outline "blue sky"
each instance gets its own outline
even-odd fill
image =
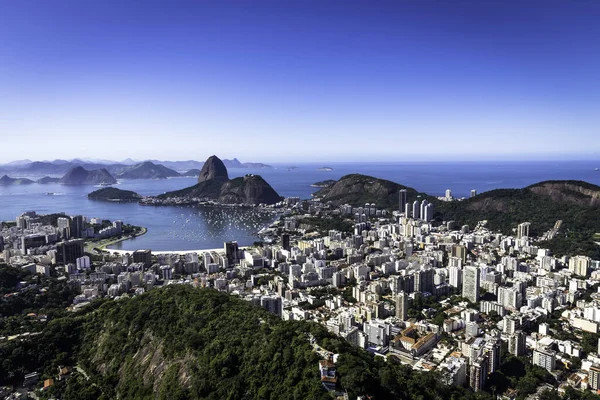
[[[0,162],[23,158],[38,159],[89,157],[112,159],[204,159],[211,154],[248,161],[365,161],[597,158],[600,150],[600,1],[332,1],[114,1],[0,0],[0,105]]]

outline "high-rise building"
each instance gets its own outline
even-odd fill
[[[224,243],[224,250],[230,266],[236,265],[238,261],[238,245],[237,241],[229,241]]]
[[[516,356],[520,356],[525,354],[526,342],[526,337],[524,331],[518,330],[509,335],[508,345],[508,349],[510,353]]]
[[[453,245],[451,249],[451,257],[456,257],[461,259],[463,264],[467,263],[466,262],[467,253],[467,249],[465,246],[461,245]]]
[[[77,259],[84,256],[84,241],[81,239],[73,239],[75,240],[64,241],[57,244],[57,253],[56,257],[57,263],[60,263],[64,265],[71,263],[75,264]]]
[[[113,222],[113,226],[116,230],[118,234],[121,234],[123,229],[123,223],[121,220],[117,220]]]
[[[479,269],[474,266],[466,266],[464,270],[463,277],[463,281],[462,296],[466,298],[470,301],[475,303],[479,300],[480,280],[480,276]]]
[[[414,292],[424,292],[433,293],[434,284],[434,280],[435,270],[432,268],[423,268],[416,271],[414,275],[415,278],[414,283]]]
[[[403,291],[402,291],[398,293],[396,300],[396,317],[401,320],[403,321],[407,320],[408,316],[407,317],[408,305],[408,294]]]
[[[287,233],[283,233],[282,236],[282,246],[284,250],[290,250],[290,235]]]
[[[448,268],[449,272],[449,285],[456,288],[461,288],[462,286],[462,269],[459,267],[450,267]]]
[[[420,204],[418,200],[415,200],[412,205],[412,217],[415,219],[419,219],[420,217]]]
[[[488,374],[488,369],[489,363],[487,355],[481,355],[472,363],[469,369],[470,371],[470,375],[469,379],[470,387],[476,392],[484,389]]]
[[[405,206],[405,210],[404,211],[405,215],[407,218],[411,216],[412,205],[409,203],[408,202]]]
[[[451,200],[452,198],[452,193],[451,189],[446,189],[445,194],[446,201],[447,200]]]
[[[430,203],[429,205],[428,203],[424,209],[424,213],[422,215],[422,219],[427,222],[429,222],[433,220],[434,210],[434,205]]]
[[[569,270],[574,274],[580,276],[587,277],[591,264],[591,258],[586,256],[576,256],[569,259]]]
[[[470,192],[470,197],[475,197],[477,194],[477,190],[473,189]]]
[[[555,369],[556,356],[556,352],[552,350],[545,348],[540,348],[533,351],[533,357],[532,361],[534,365],[537,365],[550,371]]]
[[[406,189],[400,189],[399,192],[399,211],[402,212],[400,213],[405,212],[405,207],[407,203],[407,193]]]
[[[486,353],[488,357],[488,374],[494,373],[498,368],[500,364],[500,341],[496,339],[492,340],[486,342],[484,349],[484,353]]]
[[[426,206],[430,203],[425,199],[421,202],[420,207],[420,215],[421,219],[424,219],[425,210]]]
[[[76,238],[82,238],[84,229],[85,229],[84,220],[83,216],[79,215],[71,218],[71,222],[70,226],[71,230],[71,237]]]
[[[529,222],[526,222],[519,224],[517,228],[517,238],[519,239],[525,237],[529,237],[529,232],[531,223]]]
[[[279,296],[274,294],[272,295],[263,295],[260,300],[261,307],[265,308],[267,311],[280,317],[282,316],[282,298]]]
[[[590,386],[593,390],[597,390],[600,389],[600,366],[596,365],[594,365],[590,367],[588,378],[588,382]]]
[[[59,217],[57,220],[58,232],[62,239],[66,240],[70,239],[71,235],[70,226],[71,228],[71,221],[69,218],[65,217]]]
[[[136,263],[142,263],[144,264],[144,268],[150,268],[152,265],[152,257],[151,250],[136,250],[133,254],[133,262]]]

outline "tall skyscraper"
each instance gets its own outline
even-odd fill
[[[411,215],[412,205],[410,203],[406,203],[408,204],[405,204],[405,208],[404,212],[406,217],[410,217]]]
[[[428,201],[424,199],[421,203],[420,206],[420,215],[421,219],[424,219],[425,210],[426,206],[430,203]]]
[[[74,240],[64,241],[57,244],[57,254],[56,258],[58,263],[65,265],[71,263],[75,264],[77,259],[84,256],[84,241],[81,239],[76,239]]]
[[[81,238],[83,230],[85,229],[83,216],[79,215],[77,216],[72,217],[71,222],[70,228],[71,232],[71,237],[76,238]]]
[[[489,364],[487,355],[481,355],[471,364],[470,369],[470,387],[476,392],[483,389],[487,380],[488,370]]]
[[[551,371],[555,369],[556,356],[556,352],[552,350],[545,348],[538,348],[533,351],[532,363],[546,369],[546,370]]]
[[[431,268],[424,268],[415,272],[414,277],[415,277],[414,286],[414,290],[420,292],[424,292],[433,293],[435,269]]]
[[[477,190],[473,189],[470,192],[470,197],[475,197],[477,194]]]
[[[448,268],[449,272],[449,285],[456,288],[461,288],[462,286],[462,269],[459,267],[450,267]]]
[[[420,217],[420,204],[418,200],[416,200],[413,202],[412,209],[412,217],[415,219],[419,219]]]
[[[511,354],[518,356],[525,354],[526,344],[526,337],[524,331],[518,330],[509,335],[508,345],[508,349]]]
[[[421,217],[424,221],[429,222],[433,220],[434,209],[434,205],[430,203],[429,205],[428,203],[424,209],[424,212]]]
[[[133,254],[133,262],[136,263],[143,263],[146,269],[151,267],[152,265],[152,255],[151,250],[136,250]]]
[[[500,364],[500,341],[496,339],[497,340],[491,340],[486,342],[484,349],[485,354],[487,354],[488,360],[488,374],[494,373],[498,368]]]
[[[591,266],[591,258],[586,256],[576,256],[569,259],[569,264],[568,269],[576,275],[586,277],[588,276],[588,272]]]
[[[589,373],[588,382],[590,386],[593,390],[598,390],[600,387],[600,366],[596,365],[594,365],[590,367]]]
[[[70,239],[71,235],[70,229],[71,225],[71,221],[69,218],[65,217],[59,217],[57,220],[58,231],[61,237],[66,240]]]
[[[407,203],[407,193],[406,189],[400,189],[399,192],[399,211],[402,212],[400,213],[405,212],[405,207]]]
[[[290,235],[287,233],[283,233],[282,236],[282,246],[284,250],[290,250]]]
[[[529,231],[531,223],[529,222],[525,222],[518,225],[517,234],[517,238],[519,239],[525,237],[529,237]]]
[[[463,283],[462,296],[466,298],[475,303],[479,300],[480,280],[480,276],[479,269],[474,266],[466,266],[463,272]]]
[[[452,198],[452,193],[451,189],[446,189],[445,194],[446,201],[447,200],[451,200]]]
[[[229,241],[224,243],[224,249],[229,266],[231,266],[235,265],[238,261],[238,245],[237,241]]]
[[[465,246],[459,245],[453,245],[451,249],[451,257],[456,257],[461,259],[463,264],[466,263],[467,252],[467,248]]]
[[[396,317],[401,320],[403,321],[407,320],[408,302],[408,295],[406,292],[402,291],[398,293],[396,300]]]

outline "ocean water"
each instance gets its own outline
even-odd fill
[[[256,233],[262,226],[270,222],[273,217],[255,212],[227,208],[155,207],[94,201],[87,199],[87,194],[98,188],[91,186],[68,186],[56,184],[43,185],[33,184],[18,186],[0,186],[0,220],[12,220],[23,212],[33,210],[43,214],[65,211],[69,215],[80,215],[116,220],[147,227],[148,233],[138,238],[120,243],[115,248],[130,250],[149,248],[155,250],[192,250],[222,247],[225,240],[236,240],[242,245],[248,245],[257,239]],[[446,189],[451,189],[455,197],[468,196],[472,188],[480,193],[497,188],[520,188],[544,180],[581,180],[600,185],[600,161],[567,161],[537,162],[452,162],[356,163],[274,164],[274,169],[229,169],[230,177],[242,176],[248,173],[261,174],[283,197],[295,196],[307,198],[318,189],[310,187],[312,183],[327,179],[338,179],[346,174],[359,173],[393,181],[436,196],[443,196]],[[143,195],[155,195],[193,185],[196,178],[174,178],[165,180],[123,180],[116,186],[122,189],[135,191]],[[316,171],[323,166],[334,168],[331,172]]]

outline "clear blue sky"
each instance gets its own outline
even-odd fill
[[[204,159],[211,154],[248,161],[398,161],[420,159],[544,158],[597,157],[600,153],[600,1],[483,1],[238,1],[112,1],[0,0],[0,160],[90,157],[113,159]]]

